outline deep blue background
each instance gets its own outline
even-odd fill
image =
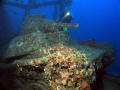
[[[70,28],[69,31],[73,40],[78,40],[80,41],[94,38],[97,42],[103,41],[107,41],[112,43],[112,44],[116,46],[116,58],[113,65],[110,66],[106,68],[106,71],[117,73],[119,73],[120,75],[120,0],[73,0],[73,2],[70,8],[74,17],[74,21],[73,19],[72,23],[79,23],[80,25],[80,27],[78,29],[74,28]],[[19,29],[20,29],[20,25],[21,25],[24,14],[24,9],[19,8],[11,6],[5,5],[8,7],[12,10],[16,12],[19,15],[16,15],[11,12],[6,8],[7,11],[11,18],[12,22],[12,24],[13,32],[18,33]],[[36,9],[32,9],[30,12],[31,14],[36,13],[42,13],[46,15],[47,19],[51,19],[53,18],[54,6],[47,6],[49,7],[44,7]],[[27,0],[25,0],[24,4],[28,3],[27,2]]]

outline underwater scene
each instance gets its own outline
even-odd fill
[[[0,90],[120,90],[120,0],[0,0]]]

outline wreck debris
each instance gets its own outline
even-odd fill
[[[68,26],[69,27],[74,27],[72,26],[78,27],[79,24],[69,24],[63,23],[59,24],[54,22],[56,21],[45,19],[47,17],[43,14],[32,14],[27,16],[23,19],[23,22],[21,26],[21,28],[19,33],[20,35],[12,40],[7,50],[5,57],[5,60],[7,57],[7,60],[13,57],[17,57],[25,55],[24,56],[24,57],[30,55],[27,53],[30,53],[34,51],[34,52],[36,55],[35,51],[40,48],[44,48],[51,45],[57,45],[59,43],[66,45],[70,44],[74,44],[74,42],[72,40],[68,31],[64,32],[65,31],[58,31],[59,29],[60,28]],[[35,58],[39,58],[42,54],[37,54],[36,56],[38,55],[38,57],[34,57],[28,58],[30,59]],[[33,56],[32,54],[31,56]]]
[[[68,89],[73,88],[71,89],[76,89],[80,90],[81,89],[90,88],[89,84],[92,84],[96,79],[95,80],[96,75],[95,71],[98,69],[101,69],[102,66],[100,61],[98,60],[93,56],[90,56],[84,53],[83,51],[79,50],[79,51],[74,48],[72,48],[65,46],[61,44],[59,44],[55,47],[50,47],[49,50],[53,50],[52,53],[49,54],[45,57],[33,59],[25,60],[16,60],[12,63],[11,64],[15,65],[15,64],[19,67],[29,66],[40,67],[44,64],[44,68],[43,68],[45,75],[45,77],[47,81],[48,86],[51,86],[51,90],[54,86],[54,89],[61,88],[65,90]],[[97,55],[104,55],[105,52],[103,50],[99,50],[99,54],[96,54]],[[48,51],[46,48],[44,53],[47,53]],[[95,58],[93,59],[92,59],[93,57]],[[95,53],[93,54],[94,55],[95,55]],[[87,58],[88,57],[90,58]],[[97,64],[94,64],[95,63]]]
[[[24,35],[32,32],[40,32],[40,31],[44,33],[55,32],[57,32],[60,28],[65,27],[70,27],[68,28],[73,27],[79,28],[77,27],[81,26],[77,23],[55,23],[55,21],[54,20],[50,20],[46,19],[46,16],[42,14],[33,14],[29,15],[25,17],[24,18],[23,22],[21,26],[20,33],[19,31],[20,35]]]
[[[106,55],[104,57],[104,61],[103,65],[104,63],[103,67],[104,65],[103,69],[112,63],[113,63],[114,60],[116,55],[115,53],[115,49],[114,45],[110,44],[112,43],[102,41],[98,43],[94,41],[96,40],[93,39],[88,40],[79,42],[80,45],[85,45],[93,47],[97,47],[98,48],[106,51]],[[103,57],[98,57],[101,58]],[[87,48],[86,50],[88,50]]]
[[[87,46],[86,44],[85,46],[86,42],[81,43],[85,45],[80,45],[78,41],[73,41],[70,36],[68,31],[59,31],[58,29],[62,27],[77,27],[80,25],[78,24],[55,23],[53,20],[49,20],[45,19],[45,15],[41,14],[33,14],[25,17],[21,27],[21,29],[19,33],[19,36],[13,39],[9,45],[9,46],[6,52],[4,65],[6,64],[5,70],[4,70],[2,65],[2,67],[0,67],[1,72],[5,74],[6,74],[6,71],[10,69],[11,73],[7,72],[8,75],[12,77],[14,76],[13,81],[12,79],[11,86],[7,83],[8,87],[14,87],[11,89],[13,90],[20,89],[33,90],[37,89],[38,90],[43,90],[41,89],[50,90],[48,89],[55,90],[72,90],[90,90],[91,88],[91,84],[93,84],[96,80],[97,72],[100,72],[99,71],[113,62],[115,56],[114,53],[114,47],[110,44],[104,42],[98,43],[97,43],[93,40],[87,41]],[[4,85],[6,85],[5,83],[11,81],[7,76],[8,80],[4,82],[0,82]],[[4,81],[4,78],[0,78],[0,81]],[[4,77],[5,76],[1,73],[2,77]],[[105,63],[107,62],[108,64]],[[11,71],[14,70],[13,72]]]

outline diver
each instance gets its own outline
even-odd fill
[[[72,19],[73,20],[74,20],[73,16],[70,10],[68,9],[66,9],[61,12],[57,21],[59,23],[70,23]],[[67,27],[60,29],[61,32],[63,29],[63,31],[67,31]]]

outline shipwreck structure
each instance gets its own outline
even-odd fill
[[[38,0],[30,0],[28,1],[28,5],[24,5],[24,0],[20,0],[20,1],[21,2],[17,3],[19,0],[16,0],[16,2],[9,2],[8,0],[4,0],[3,2],[4,4],[13,5],[25,9],[25,16],[22,23],[19,33],[20,34],[13,39],[12,39],[10,43],[4,56],[4,62],[0,64],[0,89],[7,90],[92,90],[90,89],[97,90],[103,90],[96,86],[95,88],[94,84],[96,84],[98,73],[113,62],[115,57],[115,50],[113,45],[107,42],[100,42],[98,43],[93,39],[88,40],[79,42],[80,41],[73,41],[68,31],[60,31],[59,29],[64,27],[68,27],[70,28],[74,27],[78,28],[80,25],[77,23],[57,23],[53,20],[46,19],[46,16],[43,14],[33,14],[29,15],[29,12],[31,8],[36,8],[48,5],[55,5],[54,19],[57,12],[58,13],[57,7],[59,6],[60,10],[66,5],[71,5],[71,0],[53,0],[49,1],[45,0],[39,0],[40,2],[41,3],[37,3]],[[114,79],[112,78],[111,80],[115,81],[115,77]],[[110,79],[113,76],[111,75]],[[117,83],[120,83],[118,80]],[[106,75],[105,78],[107,77]]]
[[[72,0],[28,0],[28,4],[23,4],[25,3],[23,2],[27,0],[12,0],[13,1],[9,0],[3,0],[2,3],[2,4],[9,5],[17,7],[24,9],[25,9],[25,11],[24,16],[29,15],[29,13],[31,9],[35,9],[40,7],[51,6],[53,5],[55,7],[54,10],[53,17],[54,15],[53,19],[55,20],[59,12],[61,12],[67,5],[67,7],[71,5],[72,4]],[[17,14],[15,12],[9,9],[11,11],[15,14]]]
[[[79,90],[91,90],[94,83],[100,70],[104,69],[104,68],[112,63],[115,57],[115,53],[114,46],[112,46],[112,44],[106,42],[102,42],[96,43],[94,39],[93,39],[86,41],[78,42],[80,41],[73,41],[68,31],[59,31],[59,28],[66,27],[79,27],[79,23],[55,23],[55,21],[46,19],[46,16],[42,14],[30,14],[32,15],[25,16],[19,32],[19,36],[15,37],[10,43],[4,57],[4,63],[0,64],[0,79],[1,87],[2,87],[7,90],[21,90],[19,89],[26,90]]]

